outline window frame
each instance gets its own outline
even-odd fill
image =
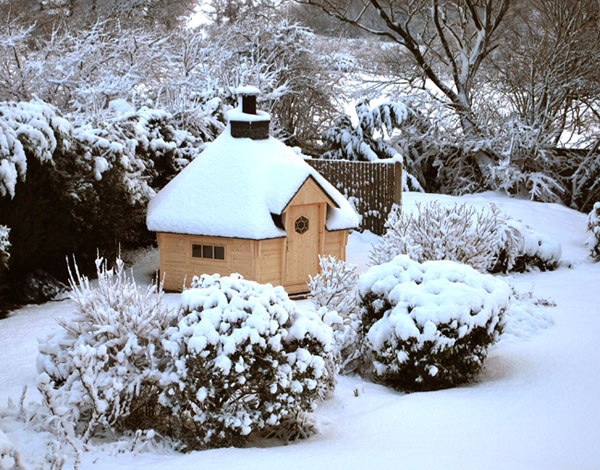
[[[226,262],[227,251],[225,245],[218,245],[213,243],[195,242],[191,242],[190,252],[190,256],[193,261],[199,261],[197,260],[208,261],[213,261],[217,262],[222,263]],[[217,248],[222,248],[223,258],[217,258],[216,255]],[[211,257],[204,256],[207,251],[206,249],[210,249]],[[194,253],[195,250],[199,250],[200,256],[195,256]]]

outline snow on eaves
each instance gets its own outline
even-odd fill
[[[149,204],[147,215],[147,226],[150,231],[254,239],[277,238],[285,236],[285,231],[276,226],[271,215],[281,213],[309,176],[313,177],[339,208],[328,208],[326,228],[331,231],[358,227],[358,217],[346,199],[327,181],[290,148],[273,137],[262,140],[254,140],[247,138],[232,138],[229,127],[155,196]]]

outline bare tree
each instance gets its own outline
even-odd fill
[[[214,23],[218,25],[231,24],[244,20],[259,13],[263,13],[266,10],[276,11],[287,0],[203,0],[201,7],[201,11]]]
[[[402,46],[424,78],[432,82],[443,95],[459,117],[464,134],[478,136],[480,131],[472,106],[472,89],[475,77],[483,62],[496,47],[495,41],[499,27],[509,7],[510,0],[360,0],[356,2],[347,2],[335,0],[296,0],[300,3],[314,6],[344,22],[358,27],[374,35],[386,38]],[[369,24],[365,19],[368,12],[375,12],[382,20],[377,24]]]
[[[549,145],[558,145],[562,139],[571,140],[565,131],[583,135],[588,125],[597,123],[600,117],[600,62],[599,3],[595,0],[537,0],[522,2],[515,6],[510,24],[505,33],[504,45],[494,59],[492,78],[494,89],[502,93],[504,99],[508,100],[522,123],[538,132],[542,141]]]

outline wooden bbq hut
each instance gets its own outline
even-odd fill
[[[147,211],[147,228],[156,232],[160,254],[160,271],[166,290],[178,290],[195,275],[217,273],[224,275],[236,272],[251,280],[283,286],[289,294],[306,292],[308,276],[319,273],[318,254],[331,255],[344,260],[349,229],[358,227],[358,217],[344,196],[290,148],[269,134],[270,117],[267,113],[256,110],[256,101],[259,90],[253,87],[241,87],[236,90],[241,99],[240,106],[228,112],[227,129],[152,199]]]

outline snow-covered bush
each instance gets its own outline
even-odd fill
[[[401,254],[388,263],[372,267],[360,278],[358,288],[361,301],[361,348],[365,365],[364,373],[397,389],[407,391],[439,389],[463,383],[474,377],[481,369],[489,346],[495,342],[502,330],[502,315],[508,305],[511,290],[505,282],[488,274],[482,274],[468,266],[450,261],[429,261],[421,264]]]
[[[590,253],[591,257],[600,262],[600,202],[596,202],[594,205],[592,210],[589,214],[587,219],[588,225],[588,230],[592,233],[588,239],[588,244],[590,249]]]
[[[62,142],[70,130],[70,123],[60,115],[56,108],[37,99],[28,102],[10,103],[0,103],[0,196],[15,197],[15,188],[18,181],[25,179],[28,163],[28,158],[34,158],[43,163],[50,162],[56,149]]]
[[[168,375],[169,384],[160,396],[160,403],[171,411],[171,424],[168,432],[186,444],[188,449],[237,445],[243,444],[254,431],[270,431],[300,419],[304,413],[310,411],[328,381],[326,365],[332,353],[332,332],[314,312],[298,312],[283,289],[245,280],[239,276],[202,275],[192,281],[192,288],[182,293],[183,316],[176,327],[170,329],[164,344],[173,367]]]
[[[70,280],[72,291],[70,296],[76,306],[74,316],[60,322],[62,329],[39,344],[38,370],[41,374],[38,384],[46,405],[56,420],[69,423],[85,443],[98,430],[139,429],[155,418],[154,413],[159,392],[158,386],[167,362],[162,343],[168,328],[176,324],[177,314],[163,306],[161,294],[154,285],[142,290],[137,286],[132,276],[127,275],[122,261],[117,259],[114,269],[109,269],[103,259],[97,259],[97,288],[86,277],[80,275],[76,265]]]
[[[494,205],[478,210],[473,206],[465,204],[442,205],[434,201],[424,205],[418,204],[415,212],[402,212],[400,207],[394,207],[386,222],[386,232],[372,248],[370,257],[373,264],[380,264],[390,261],[399,254],[405,254],[420,262],[431,260],[450,260],[465,263],[482,272],[493,272],[524,271],[531,268],[543,270],[555,269],[558,264],[561,252],[560,244],[534,231],[522,222],[512,219],[502,212]]]
[[[13,143],[6,149],[0,147],[0,166],[5,170],[0,172],[0,224],[11,226],[11,281],[16,284],[37,267],[64,277],[64,254],[76,253],[80,260],[87,256],[86,266],[93,267],[91,254],[98,248],[115,250],[118,242],[128,243],[135,235],[134,226],[143,224],[142,210],[149,196],[153,194],[143,174],[145,167],[143,162],[125,151],[123,143],[104,138],[87,126],[77,126],[62,116],[58,109],[37,99],[26,102],[0,104],[0,143],[6,138]]]
[[[100,128],[89,129],[92,133],[113,142],[119,143],[123,148],[123,152],[129,159],[138,161],[142,163],[143,172],[139,179],[145,182],[154,190],[159,190],[165,185],[196,156],[206,137],[211,141],[223,128],[214,123],[210,129],[203,129],[209,135],[194,136],[189,132],[178,127],[176,118],[170,113],[161,109],[152,109],[145,106],[138,110],[120,115],[107,122]]]
[[[521,221],[510,218],[504,215],[498,228],[500,236],[500,243],[495,266],[488,268],[488,272],[524,272],[532,270],[548,271],[556,269],[560,261],[562,249],[560,243],[543,234],[537,232]]]
[[[357,346],[358,334],[358,298],[356,292],[358,277],[355,266],[332,256],[323,257],[319,255],[320,273],[314,276],[309,276],[308,286],[311,299],[318,308],[324,322],[332,328],[335,341],[335,355],[341,372],[346,373],[351,371],[359,355]]]

